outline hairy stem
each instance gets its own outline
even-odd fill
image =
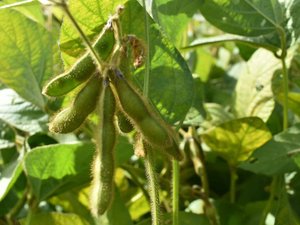
[[[179,171],[180,171],[179,162],[176,160],[172,160],[172,198],[172,204],[173,208],[172,213],[173,225],[179,225],[179,174],[180,176]]]
[[[154,167],[155,169],[155,163],[153,151],[151,148],[147,148],[146,155],[144,160],[147,177],[148,183],[151,205],[152,225],[159,225],[160,223],[160,213],[159,194],[159,190],[156,173]]]
[[[148,148],[145,157],[145,165],[147,176],[150,194],[151,205],[152,225],[159,225],[160,223],[159,190],[157,179],[155,171],[155,163],[153,154],[153,150],[150,148]],[[148,15],[147,13],[145,0],[143,0],[144,15],[145,39],[147,44],[146,47],[146,55],[144,80],[143,93],[145,97],[148,97],[149,92],[150,72],[151,64],[149,54],[150,56],[149,25]]]

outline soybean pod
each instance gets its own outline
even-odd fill
[[[117,116],[118,126],[121,133],[131,133],[129,132],[133,131],[134,127],[133,126],[129,120],[124,114],[124,113],[119,111],[117,114]]]
[[[123,112],[131,121],[134,126],[142,135],[144,140],[148,142],[151,145],[158,147],[168,147],[172,145],[172,138],[169,132],[167,127],[165,126],[164,121],[157,116],[149,103],[145,97],[140,94],[136,88],[132,85],[130,80],[126,80],[122,74],[120,71],[116,70],[116,78],[112,77],[115,95],[118,100],[119,105]]]
[[[83,88],[79,91],[71,105],[58,113],[50,123],[49,130],[56,133],[68,133],[73,131],[79,127],[90,113],[95,110],[97,103],[98,98],[103,85],[103,79],[101,78],[99,73],[95,73],[88,81]]]
[[[93,174],[93,180],[91,198],[91,210],[94,216],[98,216],[103,214],[110,206],[113,199],[114,191],[114,172],[115,168],[114,157],[114,152],[116,141],[116,130],[114,122],[114,116],[116,109],[116,104],[114,96],[110,87],[105,87],[100,96],[98,107],[98,111],[100,119],[96,132],[95,140],[96,144],[96,155],[93,166],[92,170]]]
[[[64,95],[71,91],[84,82],[89,79],[96,70],[97,67],[92,57],[88,51],[67,71],[57,76],[53,79],[45,86],[43,90],[43,94],[48,96],[55,97],[63,96]],[[101,59],[105,61],[110,55],[114,47],[115,41],[114,36],[114,32],[110,26],[106,25],[93,45],[93,46],[99,55]]]

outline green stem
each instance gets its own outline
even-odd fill
[[[287,68],[286,64],[285,59],[284,57],[281,58],[282,68],[283,81],[284,89],[284,96],[283,113],[283,130],[286,130],[288,127],[288,94],[289,90],[288,83],[288,75]]]
[[[173,167],[172,174],[172,203],[173,209],[172,213],[173,225],[179,225],[179,169],[180,171],[179,162],[176,160],[172,160],[172,169]]]
[[[230,201],[232,204],[235,203],[236,197],[236,182],[237,178],[236,167],[233,165],[229,165],[230,173]]]
[[[149,22],[148,13],[147,13],[145,0],[143,0],[144,16],[144,22],[145,36],[145,40],[147,44],[146,47],[146,53],[145,70],[144,83],[143,92],[145,96],[148,96],[149,91],[150,75],[150,71],[151,67],[150,66],[151,63],[150,58],[150,39]]]
[[[103,62],[99,56],[94,49],[87,37],[84,33],[75,19],[69,10],[68,5],[67,7],[66,3],[62,3],[58,5],[63,9],[63,10],[66,14],[77,31],[80,35],[82,39],[86,45],[88,49],[92,55],[95,59],[98,66],[99,71],[102,75],[103,69],[104,62],[103,64]]]
[[[22,196],[18,201],[15,206],[11,209],[7,216],[8,219],[12,221],[13,221],[13,218],[17,216],[20,211],[23,207],[26,202],[28,193],[28,187],[24,192]]]
[[[270,191],[270,196],[266,205],[266,207],[265,207],[261,218],[260,221],[259,225],[265,225],[265,221],[268,214],[271,208],[275,197],[276,187],[279,180],[279,176],[274,176],[272,181],[270,190],[271,192]]]
[[[154,158],[153,149],[149,148],[147,148],[146,155],[144,160],[147,177],[148,183],[151,205],[152,225],[159,225],[160,223],[160,219],[159,194],[159,190],[156,173],[154,167],[155,169],[155,162]]]
[[[279,57],[281,61],[282,67],[283,84],[284,90],[283,112],[283,131],[287,129],[288,127],[288,96],[289,88],[288,83],[289,81],[287,68],[286,61],[287,52],[286,45],[286,37],[285,33],[283,29],[279,27],[278,32],[280,36],[281,42],[281,49],[282,51],[280,56]],[[266,218],[268,214],[271,210],[274,200],[277,187],[277,185],[283,185],[285,184],[280,184],[280,181],[284,180],[283,175],[276,175],[278,176],[274,176],[272,182],[271,186],[270,195],[266,206],[264,210],[260,221],[260,225],[264,225],[265,223]],[[276,219],[276,214],[275,217]]]
[[[148,180],[150,195],[151,205],[152,225],[158,225],[160,224],[160,220],[159,193],[159,189],[156,174],[154,168],[155,163],[153,155],[153,150],[150,148],[148,148],[145,157],[145,166]],[[146,8],[145,0],[143,0],[144,14],[145,40],[147,44],[146,47],[146,55],[145,69],[144,80],[143,93],[145,97],[148,97],[149,92],[150,74],[151,61],[150,60],[150,47],[149,35],[150,37],[149,30],[149,23],[148,16]]]

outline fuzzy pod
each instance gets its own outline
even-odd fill
[[[124,114],[125,113],[123,113],[119,111],[117,114],[118,127],[119,127],[120,132],[125,134],[128,133],[129,133],[134,130],[134,128],[130,121],[129,120]]]
[[[96,70],[97,67],[92,57],[88,51],[67,71],[57,76],[50,81],[43,89],[43,94],[52,97],[59,97],[64,95],[68,93],[84,82],[89,79]],[[94,48],[97,52],[102,60],[105,61],[110,55],[115,45],[114,32],[112,29],[107,26],[105,26],[103,30],[93,45]]]
[[[118,100],[120,107],[124,113],[131,121],[134,126],[142,135],[144,140],[145,140],[150,144],[157,147],[167,147],[171,146],[172,142],[172,138],[165,124],[165,122],[156,115],[154,110],[145,97],[140,94],[136,88],[132,85],[130,80],[122,79],[115,79],[113,83],[114,88],[116,97]]]
[[[102,215],[110,206],[113,199],[114,193],[114,172],[115,168],[114,151],[116,143],[117,136],[116,129],[114,122],[114,117],[116,109],[116,105],[115,98],[110,87],[105,87],[100,96],[98,107],[98,111],[100,119],[95,138],[96,143],[97,151],[94,163],[92,170],[93,176],[93,182],[91,192],[90,205],[92,213],[95,217]]]
[[[84,86],[78,93],[70,106],[64,109],[56,115],[52,121],[50,122],[49,129],[51,132],[60,133],[68,133],[73,131],[80,127],[80,126],[91,112],[95,110],[101,90],[103,87],[103,80],[100,76],[100,74],[96,73],[90,78]]]

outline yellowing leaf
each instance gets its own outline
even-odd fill
[[[272,136],[265,124],[260,118],[256,117],[248,117],[229,121],[218,126],[209,131],[202,136],[203,140],[211,149],[213,151],[217,153],[225,159],[232,165],[236,165],[239,162],[247,160],[253,151],[268,141]]]

